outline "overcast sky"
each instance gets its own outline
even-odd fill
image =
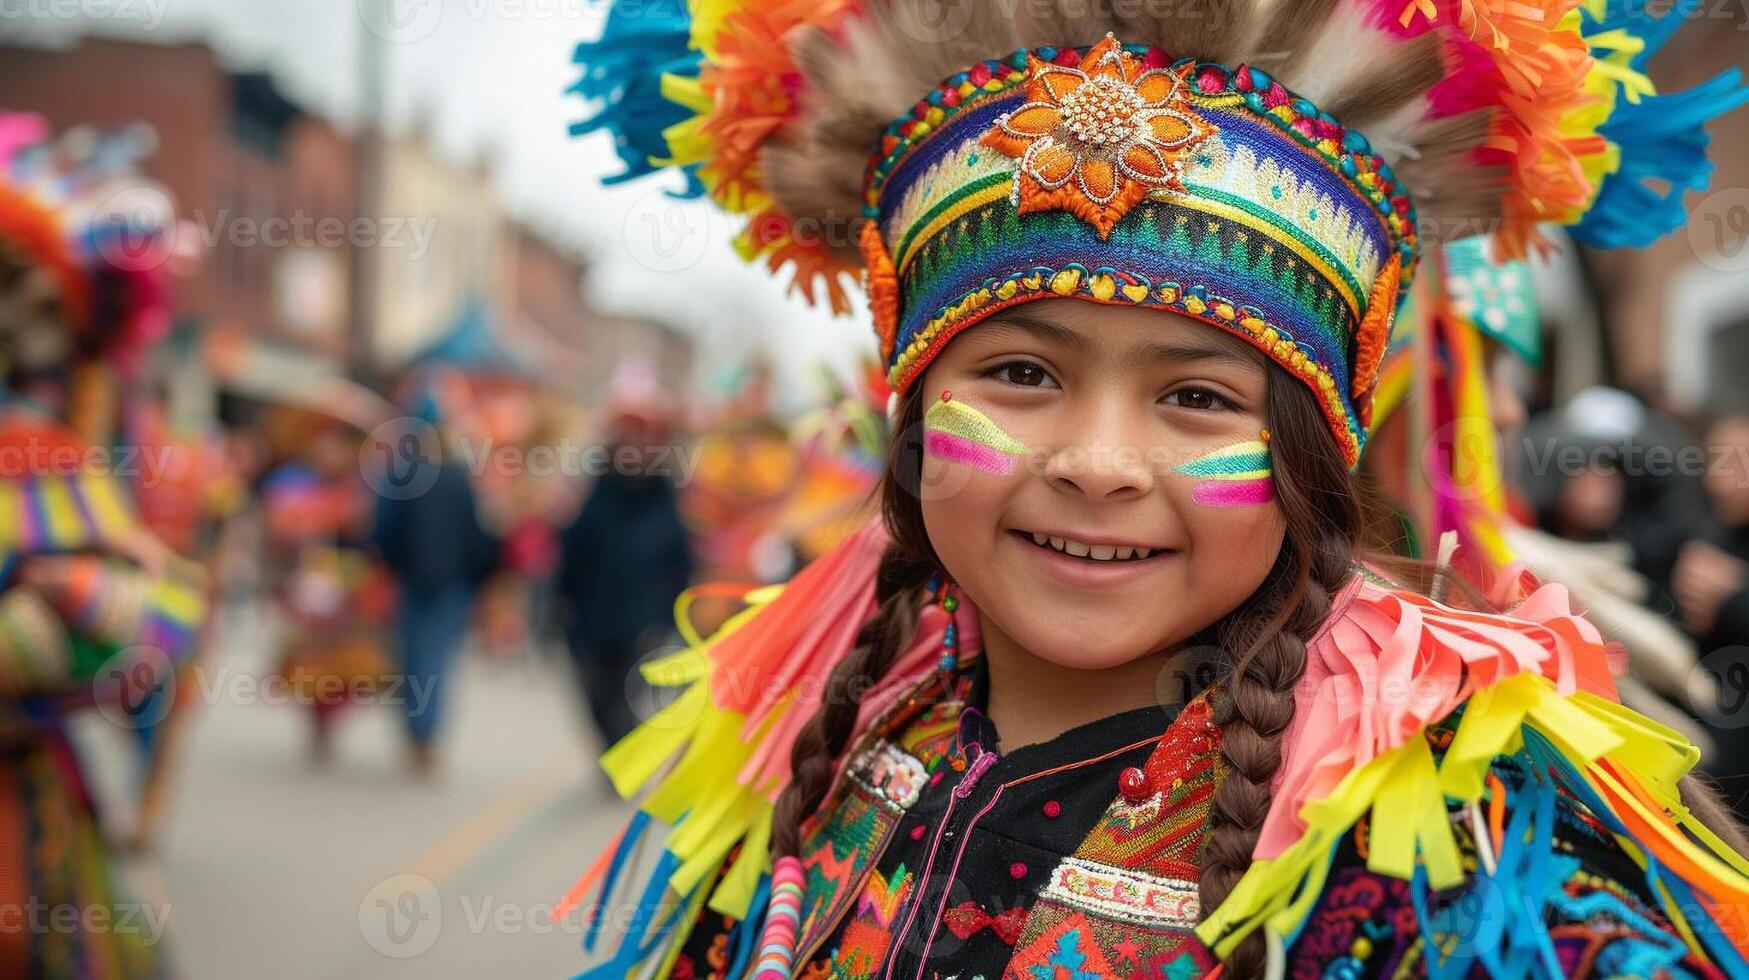
[[[389,124],[404,129],[417,113],[429,118],[438,144],[458,161],[493,153],[502,190],[514,213],[580,247],[594,258],[591,292],[608,309],[657,315],[697,334],[710,363],[732,365],[744,350],[769,350],[795,389],[806,384],[808,364],[823,359],[843,368],[874,344],[864,313],[836,319],[785,295],[773,277],[740,262],[729,248],[730,222],[703,203],[669,204],[657,179],[612,189],[600,187],[596,178],[619,168],[604,136],[572,141],[565,129],[584,107],[563,93],[574,77],[569,58],[574,43],[597,32],[602,9],[588,0],[5,0],[0,5],[0,31],[30,30],[39,37],[67,39],[82,30],[159,41],[209,40],[236,69],[271,69],[292,98],[342,120],[355,120],[359,108],[357,56],[362,36],[387,36]]]

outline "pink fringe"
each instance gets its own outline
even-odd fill
[[[1359,578],[1344,589],[1322,633],[1308,646],[1306,671],[1296,688],[1296,714],[1283,738],[1284,758],[1274,782],[1276,801],[1265,821],[1254,855],[1260,860],[1274,858],[1300,837],[1305,825],[1299,815],[1305,803],[1327,796],[1348,772],[1401,745],[1450,714],[1474,692],[1518,673],[1537,672],[1553,681],[1562,694],[1582,690],[1617,701],[1606,645],[1595,627],[1572,610],[1567,590],[1561,585],[1542,585],[1504,616],[1455,610],[1413,592],[1385,589]]]
[[[857,633],[876,613],[875,579],[889,536],[878,518],[800,572],[774,601],[742,626],[708,647],[708,654],[720,667],[713,677],[711,693],[715,705],[744,714],[743,736],[758,746],[738,774],[738,780],[774,800],[789,780],[792,749],[798,733],[817,709],[830,672],[853,650]],[[864,697],[856,726],[859,733],[938,667],[948,615],[933,604],[921,614],[916,640]],[[980,648],[975,607],[960,594],[959,647],[963,652]]]

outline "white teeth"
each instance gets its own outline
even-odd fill
[[[1035,544],[1042,547],[1049,547],[1061,553],[1097,561],[1130,560],[1138,560],[1150,557],[1156,552],[1152,549],[1122,546],[1090,545],[1072,540],[1047,536],[1039,533],[1032,533],[1031,536]]]

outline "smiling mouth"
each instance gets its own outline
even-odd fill
[[[1163,553],[1167,550],[1132,546],[1088,544],[1071,539],[1021,531],[1015,531],[1017,535],[1038,547],[1071,557],[1098,563],[1113,563],[1143,561]]]

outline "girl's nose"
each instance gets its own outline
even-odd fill
[[[1125,435],[1126,426],[1107,424],[1098,427],[1098,432],[1083,427],[1080,432],[1096,435],[1102,433],[1108,437],[1075,440],[1050,453],[1045,463],[1044,475],[1057,488],[1082,495],[1093,501],[1120,500],[1144,495],[1152,489],[1155,476],[1147,460],[1147,453],[1141,442]]]

